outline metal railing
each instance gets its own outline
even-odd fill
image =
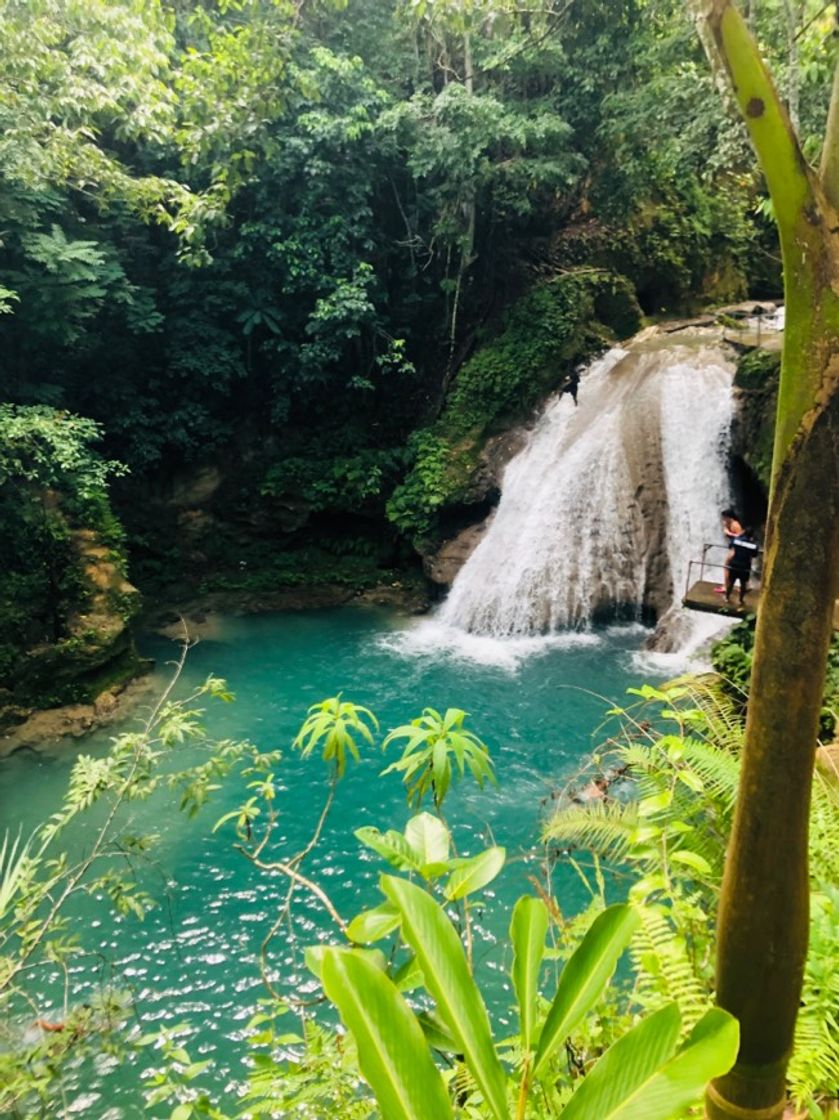
[[[725,564],[708,561],[708,553],[712,550],[719,550],[727,553],[731,546],[727,544],[711,543],[705,543],[702,547],[701,559],[697,559],[689,561],[688,569],[685,587],[685,597],[689,592],[694,582],[704,582],[706,571],[717,571],[722,573],[721,583],[724,583],[724,577],[729,567]],[[758,585],[760,584],[762,550],[758,548],[751,572],[751,579]],[[694,580],[693,573],[698,567],[698,577]]]

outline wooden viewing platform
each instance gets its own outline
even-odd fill
[[[759,600],[759,588],[750,590],[746,593],[744,606],[740,608],[738,599],[739,586],[733,590],[731,603],[726,603],[724,594],[713,590],[721,584],[708,581],[701,580],[694,583],[686,592],[682,602],[684,606],[695,610],[735,617],[740,617],[757,612]]]
[[[760,585],[749,590],[745,597],[744,607],[739,607],[738,596],[739,587],[734,589],[731,603],[725,603],[724,594],[713,590],[721,584],[700,580],[688,588],[681,602],[686,608],[732,617],[743,618],[750,614],[756,614],[760,599]],[[834,605],[832,625],[835,631],[839,631],[839,599]]]

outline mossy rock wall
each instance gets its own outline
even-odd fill
[[[59,553],[61,583],[56,589],[60,597],[50,606],[51,622],[55,629],[32,644],[21,642],[22,630],[8,625],[1,637],[3,658],[0,668],[0,727],[16,722],[36,709],[91,702],[102,692],[129,680],[143,669],[128,625],[141,606],[139,592],[125,579],[125,558],[120,548],[106,542],[92,529],[71,529],[55,500],[51,512],[54,538],[63,545]]]
[[[780,351],[757,348],[744,353],[738,362],[734,383],[738,396],[738,422],[734,450],[746,464],[768,494],[770,482],[781,356]]]

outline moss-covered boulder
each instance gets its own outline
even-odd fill
[[[101,435],[96,424],[47,408],[0,407],[0,599],[0,726],[21,720],[30,709],[93,701],[99,693],[135,674],[140,666],[128,624],[139,608],[139,594],[128,581],[121,528],[111,512],[107,496],[107,480],[120,466],[102,461],[89,446]]]

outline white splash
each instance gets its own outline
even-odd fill
[[[416,657],[466,662],[514,673],[524,661],[546,654],[553,650],[596,646],[602,644],[604,638],[592,632],[570,631],[550,635],[498,638],[489,635],[475,634],[447,624],[436,617],[430,617],[376,638],[378,646],[400,656],[411,658]]]

